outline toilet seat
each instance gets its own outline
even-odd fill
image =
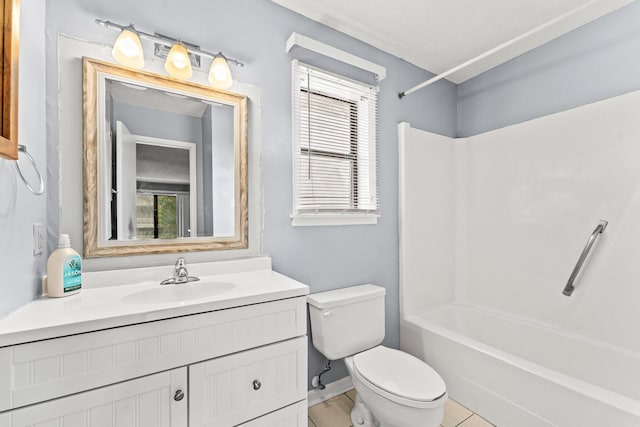
[[[363,383],[374,392],[390,400],[406,406],[418,408],[430,408],[442,405],[446,399],[446,386],[440,375],[427,364],[421,360],[404,352],[382,346],[378,346],[352,356],[353,372],[358,378]]]

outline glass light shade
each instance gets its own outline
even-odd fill
[[[175,43],[170,50],[165,63],[165,69],[170,76],[180,79],[189,79],[193,73],[190,58],[187,50],[183,44]]]
[[[115,42],[112,52],[114,59],[123,65],[133,68],[139,69],[144,67],[144,59],[143,52],[140,40],[138,36],[135,32],[125,28]]]
[[[232,86],[233,82],[232,76],[229,68],[228,63],[225,57],[221,55],[217,55],[214,59],[210,68],[208,76],[208,80],[212,87],[223,89],[227,89]]]

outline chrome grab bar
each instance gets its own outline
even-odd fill
[[[582,267],[588,255],[598,236],[603,233],[609,222],[605,220],[600,220],[597,226],[591,235],[585,247],[580,256],[574,269],[571,274],[565,287],[562,293],[567,296],[571,296],[575,288],[574,282]]]

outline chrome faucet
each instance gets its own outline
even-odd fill
[[[180,257],[177,261],[175,265],[175,269],[172,277],[164,280],[160,283],[161,285],[176,284],[181,284],[200,280],[198,277],[190,276],[186,267],[186,262],[184,258]]]

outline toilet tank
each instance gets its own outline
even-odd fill
[[[312,341],[315,348],[330,360],[341,359],[379,345],[385,337],[385,308],[384,304],[385,288],[370,284],[365,284],[308,295],[307,300],[309,305]]]

